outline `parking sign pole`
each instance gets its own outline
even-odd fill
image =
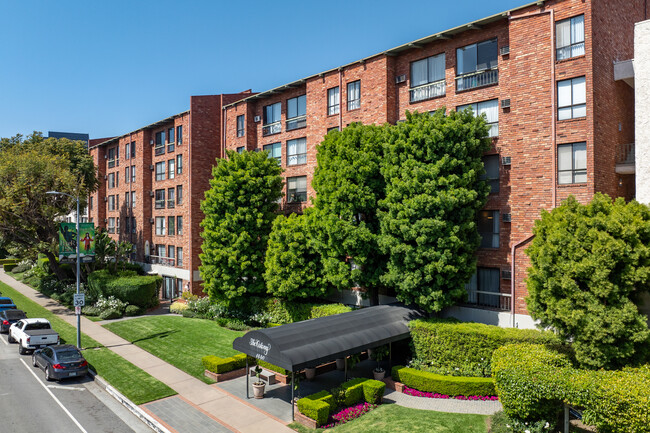
[[[79,199],[80,198],[76,197],[76,250],[76,292],[78,296],[80,292],[80,224],[79,220],[80,218]],[[81,350],[80,325],[80,312],[76,312],[77,320],[77,348]]]

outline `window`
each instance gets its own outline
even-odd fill
[[[176,204],[178,205],[182,205],[183,199],[183,190],[182,185],[178,185],[176,189]]]
[[[583,183],[587,181],[587,166],[586,145],[585,141],[580,143],[564,144],[558,145],[558,184],[564,184]]]
[[[290,166],[295,165],[306,164],[307,160],[306,142],[306,138],[298,138],[300,139],[288,140],[287,143],[287,165]]]
[[[180,125],[176,127],[176,133],[177,145],[179,146],[182,144],[183,140],[183,129],[182,125]]]
[[[115,165],[115,150],[116,150],[113,146],[113,148],[108,149],[108,168],[113,168]]]
[[[360,109],[360,80],[358,80],[347,84],[347,109],[349,110]]]
[[[274,104],[265,106],[263,114],[263,136],[279,133],[282,131],[281,124],[281,103],[279,102]]]
[[[155,155],[157,156],[165,153],[165,133],[164,131],[160,131],[155,134]]]
[[[486,173],[480,177],[482,180],[486,180],[489,185],[491,189],[490,193],[499,193],[499,155],[487,155],[483,157],[483,161],[485,168]]]
[[[159,236],[164,236],[165,232],[165,217],[156,217],[155,222],[155,234]]]
[[[179,235],[179,236],[183,234],[183,217],[181,216],[177,216],[176,221],[177,219],[177,235]]]
[[[125,168],[125,183],[129,183],[131,177],[130,176],[130,167],[128,166],[126,167]]]
[[[173,260],[175,257],[175,247],[171,245],[169,245],[168,248],[168,254],[167,256],[170,260],[167,262],[171,265],[173,265],[175,261]]]
[[[562,60],[583,55],[585,54],[585,48],[584,19],[584,15],[580,15],[572,18],[556,22],[556,60]]]
[[[498,55],[497,38],[492,40],[470,45],[457,49],[457,91],[467,90],[479,87],[498,83]]]
[[[491,307],[500,307],[500,296],[489,294],[491,293],[500,294],[500,270],[497,268],[481,268],[479,267],[465,287],[468,293],[468,303]]]
[[[173,179],[175,176],[176,169],[175,168],[175,159],[170,159],[168,162],[168,179]]]
[[[132,165],[131,168],[131,183],[135,183],[136,179],[135,165]]]
[[[125,148],[125,159],[129,159],[130,157],[130,149],[131,143],[126,143]]]
[[[327,129],[327,133],[331,132],[332,131],[340,131],[338,126],[334,126],[336,127],[332,127]]]
[[[170,208],[174,208],[175,206],[175,188],[169,188],[167,192],[167,207]]]
[[[90,196],[89,199],[89,209],[92,210],[93,210],[94,201],[94,197],[92,196]]]
[[[306,94],[298,97],[289,99],[287,101],[287,118],[286,127],[287,131],[306,127]]]
[[[108,189],[111,189],[116,187],[115,180],[115,174],[113,173],[109,173],[108,176]]]
[[[174,236],[175,234],[175,217],[173,216],[169,216],[168,219],[168,223],[167,234],[170,236]]]
[[[245,115],[239,115],[236,120],[237,124],[237,137],[243,137],[245,134]]]
[[[586,81],[584,76],[571,79],[558,81],[557,85],[558,109],[558,120],[562,120],[575,118],[586,117]]]
[[[133,217],[131,219],[131,233],[135,233],[137,232],[136,227],[136,219],[137,218]]]
[[[135,158],[136,154],[135,142],[131,142],[131,148],[130,150],[131,154],[131,158]]]
[[[125,232],[128,233],[130,232],[130,219],[131,218],[127,217],[125,219]]]
[[[482,248],[499,248],[499,232],[500,224],[498,211],[489,211],[483,210],[479,211],[478,226],[478,231],[482,238],[480,246]]]
[[[279,162],[277,163],[281,163],[281,153],[282,155],[281,148],[282,146],[280,142],[276,143],[275,143],[263,146],[263,150],[269,152],[268,157],[270,158],[274,158]]]
[[[245,150],[245,146],[240,146],[236,148],[236,152],[240,154],[242,154]]]
[[[167,130],[168,140],[167,152],[172,152],[175,150],[174,141],[175,143],[174,134],[174,127],[172,127]]]
[[[119,194],[118,194],[116,195],[115,196],[115,210],[119,210]]]
[[[165,180],[165,162],[164,161],[156,163],[155,168],[155,179],[156,181],[160,181]]]
[[[166,249],[165,245],[160,245],[160,244],[156,246],[156,248],[158,257],[163,258],[166,256]],[[160,260],[159,263],[163,263],[164,261]]]
[[[499,108],[498,99],[493,100],[464,105],[457,107],[457,111],[461,111],[467,108],[472,108],[473,112],[477,117],[485,114],[486,122],[489,127],[488,137],[497,137],[499,134],[498,122]]]
[[[108,217],[108,233],[115,233],[115,219],[114,217],[110,217],[109,219]]]
[[[183,251],[182,247],[177,247],[176,250],[176,263],[178,267],[184,266],[183,265]]]
[[[415,102],[446,95],[445,68],[445,54],[444,53],[419,60],[411,63],[410,72],[410,101]]]
[[[128,208],[130,204],[130,194],[131,193],[127,192],[125,194],[125,207],[127,207]]]
[[[182,160],[182,154],[178,154],[176,158],[176,171],[178,175],[182,174],[182,165],[183,167]]]
[[[136,192],[131,192],[131,207],[133,208],[137,207],[135,206],[136,202]]]
[[[119,187],[119,172],[115,172],[115,186],[118,187]]]
[[[299,177],[291,177],[287,178],[287,192],[288,202],[292,203],[294,202],[298,203],[307,201],[307,180],[306,176],[301,176]]]
[[[340,98],[339,87],[329,88],[327,92],[328,97],[327,113],[328,115],[332,115],[339,114],[340,110]]]
[[[155,191],[155,209],[164,209],[165,207],[165,191],[164,189],[160,189]]]
[[[110,211],[114,211],[115,209],[115,197],[114,195],[110,195],[109,197],[108,195],[108,210]]]

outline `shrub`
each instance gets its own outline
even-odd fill
[[[137,316],[142,314],[143,313],[143,309],[142,308],[135,305],[127,305],[124,311],[125,316]]]
[[[324,390],[300,399],[297,402],[297,406],[300,413],[312,419],[316,420],[318,426],[326,423],[329,417],[331,410],[331,403],[333,402],[333,398],[331,394]]]
[[[319,305],[317,304],[312,306],[309,316],[309,320],[310,319],[329,316],[343,313],[352,311],[354,309],[352,307],[341,304],[325,304]]]
[[[31,261],[27,260],[22,260],[17,266],[13,268],[12,272],[15,273],[22,273],[26,271],[31,269],[33,265]]]
[[[171,304],[169,309],[170,313],[178,314],[182,314],[183,312],[184,311],[188,309],[188,305],[185,303],[180,302],[176,301]]]
[[[264,361],[258,359],[256,364],[268,370],[285,375],[289,375],[291,373],[290,372],[283,368],[274,365]]]
[[[187,308],[195,313],[196,317],[207,319],[212,319],[215,317],[212,309],[211,308],[212,303],[210,299],[206,297],[202,297],[196,299],[187,301]]]
[[[357,379],[352,379],[342,384],[341,387],[345,391],[345,395],[344,406],[350,406],[360,401],[364,398],[364,394],[363,385],[366,381],[371,379],[361,378],[355,378]]]
[[[122,317],[122,313],[118,310],[111,308],[107,308],[109,309],[103,310],[99,316],[102,320],[110,320],[117,319]]]
[[[4,259],[0,259],[0,265],[18,263],[18,259],[12,258],[2,258]]]
[[[454,396],[469,396],[478,395],[480,396],[495,395],[495,388],[493,378],[470,377],[446,376],[401,366],[395,366],[392,370],[392,377],[396,380],[403,383],[409,387],[421,391],[430,392]]]
[[[258,311],[266,311],[269,315],[268,319],[270,323],[284,324],[337,314],[352,311],[351,307],[340,304],[321,304],[307,303],[291,302],[278,298],[270,298],[264,299],[258,298],[250,303],[251,309]]]
[[[366,402],[372,404],[379,404],[383,397],[385,389],[386,384],[384,382],[372,379],[369,379],[363,383],[363,391],[364,397]]]
[[[149,308],[158,304],[158,292],[162,282],[162,277],[149,275],[143,276],[137,275],[135,271],[121,271],[116,275],[107,269],[92,272],[88,277],[88,285],[91,291],[95,293],[97,297],[104,296],[104,297],[113,296],[127,303],[145,308]]]
[[[103,312],[110,309],[120,312],[120,316],[124,311],[127,304],[116,298],[111,296],[107,298],[100,297],[95,304],[95,307]]]
[[[205,369],[215,373],[225,373],[237,369],[245,367],[246,363],[247,355],[243,354],[237,354],[232,357],[222,358],[212,355],[204,356],[202,359],[202,363]],[[253,358],[248,357],[249,365],[253,365]]]
[[[82,314],[88,316],[98,316],[103,312],[99,309],[93,306],[87,305],[89,306],[84,306],[82,309]]]
[[[186,301],[193,300],[197,300],[199,297],[196,295],[188,291],[186,291],[181,294],[181,298]]]
[[[530,343],[560,345],[560,341],[553,333],[534,330],[528,330],[512,328],[505,328],[477,323],[443,319],[422,319],[409,322],[415,358],[426,365],[433,367],[434,371],[455,375],[485,377],[491,377],[491,360],[494,350],[507,344],[520,343]]]
[[[10,272],[18,265],[15,263],[4,263],[3,266],[3,270],[6,272]]]
[[[250,329],[250,328],[247,324],[242,321],[238,319],[230,319],[226,321],[225,326],[226,328],[237,331],[244,331]]]
[[[186,309],[181,311],[182,316],[186,318],[196,318],[197,316],[196,312],[193,311],[189,309]],[[220,324],[220,326],[224,326],[222,325]]]

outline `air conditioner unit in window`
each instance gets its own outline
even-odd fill
[[[150,145],[154,145],[154,140],[152,140],[154,139],[150,140]]]
[[[395,77],[395,83],[397,84],[404,83],[406,80],[406,76],[407,75],[403,74]]]
[[[107,223],[109,221],[106,219],[104,219],[104,223]]]
[[[259,152],[262,150],[259,148],[255,148],[254,150],[255,152]]]
[[[500,48],[500,53],[503,57],[503,55],[508,55],[510,53],[510,49],[509,46],[504,46]]]
[[[501,278],[503,279],[510,280],[511,278],[511,270],[507,269],[502,269],[501,272]]]
[[[502,218],[503,222],[511,222],[511,214],[509,213],[504,213],[503,215],[502,213]]]
[[[506,156],[502,157],[502,165],[506,166],[510,166],[511,164],[511,157],[509,156]]]
[[[155,167],[153,166],[155,165],[150,165],[150,170],[153,171]]]
[[[257,123],[261,121],[261,116],[254,116],[254,122]]]
[[[104,202],[107,202],[108,198],[108,197],[105,196],[104,198]]]
[[[154,222],[154,218],[150,218],[149,220],[150,224],[153,224]]]
[[[154,197],[154,191],[149,191],[149,193],[150,197]]]
[[[510,108],[511,104],[511,100],[509,99],[504,99],[502,100],[501,101],[501,109]]]
[[[104,177],[104,180],[107,180],[108,178],[108,177],[106,174]]]

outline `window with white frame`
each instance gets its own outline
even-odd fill
[[[490,187],[490,193],[498,193],[500,185],[499,184],[499,172],[500,164],[499,155],[487,155],[483,157],[483,161],[486,173],[480,177],[482,180],[486,180]]]
[[[270,158],[274,158],[279,162],[277,163],[281,163],[281,159],[282,153],[281,151],[282,145],[280,142],[262,146],[263,150],[269,152],[268,157]]]
[[[158,257],[161,258],[167,257],[166,256],[166,249],[165,245],[158,244],[156,247]]]
[[[496,268],[485,268],[479,267],[465,287],[468,293],[468,303],[482,306],[493,307],[500,307],[500,276],[500,269]]]
[[[132,192],[131,193],[131,207],[134,208],[136,207],[136,192],[134,191]]]
[[[177,222],[177,235],[179,235],[179,236],[183,234],[183,217],[181,216],[177,216],[176,220]]]
[[[279,133],[282,131],[281,125],[281,103],[280,102],[265,106],[263,112],[263,136]]]
[[[445,66],[445,53],[430,57],[412,62],[410,68],[410,101],[415,102],[446,95]]]
[[[182,174],[183,165],[182,154],[178,154],[176,158],[176,172],[178,175]]]
[[[156,217],[155,220],[155,234],[158,236],[164,236],[165,234],[165,217]]]
[[[177,205],[182,205],[183,201],[183,189],[182,185],[178,185],[176,189],[176,201]]]
[[[135,183],[136,181],[136,176],[135,165],[132,165],[131,168],[131,183]]]
[[[481,237],[481,241],[480,248],[499,248],[499,232],[500,230],[499,211],[483,210],[478,213],[478,230]]]
[[[155,179],[156,181],[160,181],[165,180],[165,174],[166,176],[165,169],[165,161],[160,161],[162,162],[157,162],[155,166]]]
[[[176,252],[176,265],[179,267],[183,266],[183,248],[181,247],[177,247]]]
[[[173,158],[168,161],[168,179],[173,179],[175,176],[176,170],[175,165],[175,161],[177,161]]]
[[[486,122],[489,128],[488,137],[497,137],[499,134],[498,120],[499,116],[499,108],[498,99],[491,100],[477,103],[463,105],[456,108],[458,112],[471,107],[473,113],[477,116],[485,115]]]
[[[115,158],[116,148],[114,147],[108,149],[108,154],[107,158],[108,162],[108,168],[113,168],[115,165]]]
[[[167,195],[167,208],[174,208],[175,206],[175,188],[171,187],[173,188],[168,188]]]
[[[298,203],[307,201],[307,176],[299,176],[297,177],[291,177],[287,178],[287,201],[291,203],[296,202]]]
[[[125,195],[125,207],[128,208],[130,204],[130,192],[126,192]]]
[[[131,219],[131,233],[136,233],[137,231],[136,223],[136,219],[137,218],[133,217]]]
[[[347,84],[347,109],[348,111],[360,108],[360,80],[356,80],[358,81],[351,82]]]
[[[498,53],[497,38],[470,45],[457,49],[456,87],[457,91],[462,91],[495,84],[498,84]]]
[[[168,251],[167,256],[169,260],[170,265],[174,265],[175,263],[174,259],[175,257],[175,246],[169,245],[168,247]]]
[[[109,195],[108,198],[108,209],[109,211],[113,211],[116,209],[115,200],[115,196],[113,195]]]
[[[306,127],[306,95],[303,95],[293,98],[287,100],[287,114],[286,127],[287,131]]]
[[[332,88],[328,89],[327,94],[327,115],[334,115],[339,114],[340,110],[340,99],[339,86]]]
[[[237,137],[243,137],[245,134],[245,115],[240,115],[236,117],[237,131]]]
[[[160,189],[155,191],[155,209],[164,209],[165,207],[165,191],[164,189]]]
[[[306,137],[287,141],[287,166],[306,164],[307,162]]]
[[[175,218],[174,216],[170,216],[168,217],[167,226],[167,235],[169,236],[173,236],[176,234],[175,223]]]
[[[583,55],[585,54],[585,42],[584,15],[580,15],[575,17],[570,18],[556,22],[556,60],[563,60]]]
[[[586,81],[584,76],[560,81],[557,82],[558,114],[558,120],[563,120],[577,118],[586,117]]]
[[[558,147],[558,184],[564,184],[585,183],[587,180],[587,165],[586,142],[578,142],[580,143],[560,144]]]
[[[127,142],[125,146],[125,159],[130,159],[130,151],[131,143],[129,143]]]
[[[109,173],[108,176],[108,189],[111,189],[116,187],[115,182],[115,173]]]
[[[127,185],[130,181],[130,167],[128,166],[126,167],[125,168],[125,183],[127,183]]]
[[[108,233],[115,233],[115,217],[109,217],[108,220]]]

